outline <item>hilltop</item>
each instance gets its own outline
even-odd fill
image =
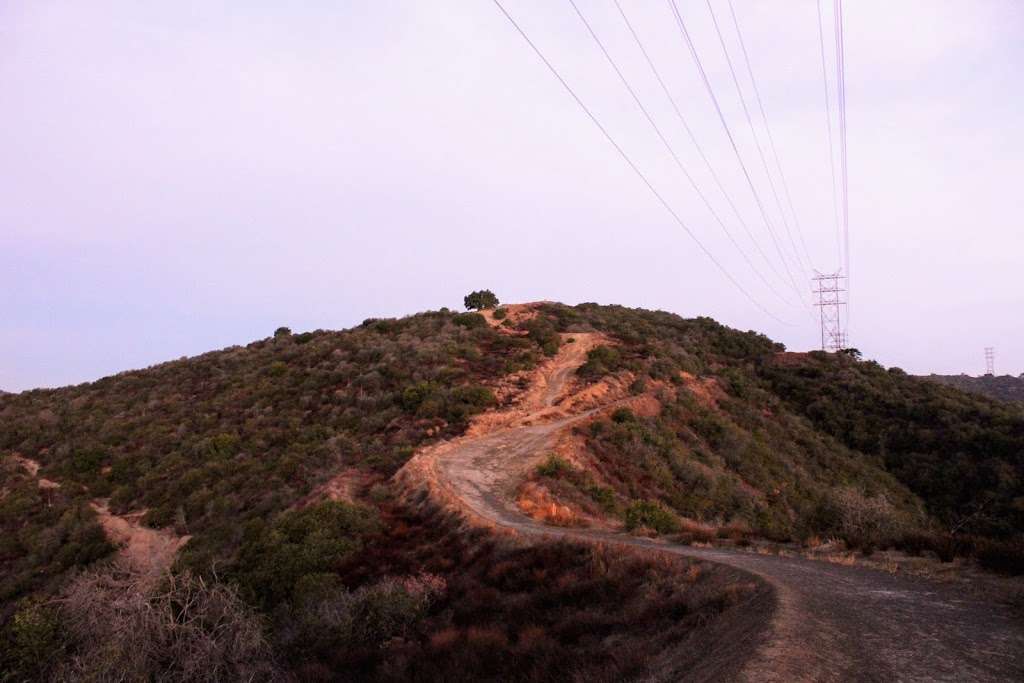
[[[595,675],[616,678],[647,677],[665,654],[693,644],[739,621],[764,599],[758,582],[694,560],[661,560],[565,541],[526,544],[471,524],[435,499],[412,493],[394,478],[416,456],[465,436],[570,382],[581,409],[605,407],[578,423],[513,493],[521,511],[547,523],[660,535],[682,542],[764,539],[792,543],[831,536],[865,552],[892,546],[949,557],[962,554],[998,571],[1020,571],[1024,505],[1024,417],[1016,409],[843,354],[791,353],[762,335],[730,329],[712,320],[613,306],[541,303],[471,313],[429,312],[398,319],[368,320],[352,330],[293,333],[283,327],[266,339],[73,387],[0,395],[0,455],[5,463],[0,508],[4,669],[42,677],[41,665],[78,677],[128,668],[143,677],[155,665],[184,681],[198,676],[183,666],[199,652],[222,667],[209,676],[394,679],[487,676],[527,680]],[[133,612],[102,620],[107,598],[127,586],[138,586],[137,595],[168,595],[144,586],[170,568],[173,588],[213,611],[233,641],[201,630],[177,642],[177,651],[131,651],[125,659],[99,660],[93,650],[114,651],[139,629],[157,641],[180,614],[154,609],[154,596]],[[557,367],[557,384],[548,362],[575,343],[579,366]],[[164,621],[131,622],[152,613],[169,614]]]
[[[974,377],[965,374],[957,375],[940,375],[933,374],[922,377],[928,381],[932,381],[997,400],[1024,403],[1024,374],[1017,377],[1009,375],[994,376],[986,375]]]

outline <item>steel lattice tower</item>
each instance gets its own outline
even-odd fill
[[[986,375],[994,375],[994,347],[985,347],[984,351],[985,355],[986,367]]]
[[[822,350],[831,351],[837,351],[848,347],[846,336],[842,329],[841,307],[847,303],[842,300],[841,292],[847,291],[842,287],[842,282],[846,277],[839,271],[828,274],[824,274],[816,272],[816,276],[812,278],[816,286],[813,293],[818,295],[818,301],[814,304],[820,309],[821,338]]]

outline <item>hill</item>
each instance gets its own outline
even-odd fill
[[[173,671],[180,681],[198,678],[184,666],[199,653],[223,667],[209,677],[392,679],[483,677],[531,680],[577,676],[642,678],[661,654],[699,640],[759,596],[750,581],[698,564],[678,583],[680,566],[565,542],[526,546],[481,530],[397,489],[391,477],[417,452],[465,433],[472,416],[525,402],[536,367],[578,336],[593,335],[575,382],[594,397],[615,390],[633,399],[579,427],[519,491],[524,506],[547,498],[575,524],[614,525],[691,540],[724,535],[792,540],[833,534],[862,549],[891,545],[973,554],[993,568],[1016,569],[1024,513],[1024,415],[1005,406],[843,355],[789,353],[760,334],[731,330],[711,320],[611,306],[539,304],[480,314],[436,311],[394,320],[371,320],[345,332],[278,333],[261,341],[73,387],[0,396],[0,454],[5,460],[0,508],[4,671],[101,677],[110,670]],[[113,545],[141,548],[136,564],[160,570],[152,543],[132,540],[157,528],[174,564],[160,591],[146,588],[147,576]],[[211,614],[197,621],[218,626],[181,636],[182,613],[158,600],[182,593]],[[138,610],[109,615],[110,596],[135,585]],[[123,648],[129,635],[143,633],[158,643],[173,631],[177,648]]]
[[[998,376],[986,375],[975,377],[963,374],[959,375],[940,375],[933,374],[921,377],[927,380],[958,388],[961,390],[981,395],[997,400],[1024,403],[1024,374],[1018,377],[1007,375]]]

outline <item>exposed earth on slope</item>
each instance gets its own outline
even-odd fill
[[[152,529],[141,524],[141,519],[146,515],[146,510],[120,515],[113,514],[109,508],[109,500],[97,499],[90,503],[109,541],[119,548],[120,559],[139,572],[156,578],[171,567],[179,549],[187,543],[190,537],[186,535],[179,536],[170,529]],[[50,489],[61,488],[59,483],[38,476],[40,463],[22,456],[12,456],[12,460],[35,479],[40,489]]]
[[[806,560],[708,548],[680,546],[606,530],[544,526],[522,513],[513,502],[517,486],[554,448],[566,429],[632,399],[621,386],[576,392],[573,372],[583,363],[587,351],[605,340],[598,334],[566,334],[560,352],[536,371],[534,383],[520,404],[508,410],[479,416],[464,436],[419,452],[397,476],[407,489],[428,489],[436,500],[457,509],[476,522],[531,536],[554,536],[643,548],[658,552],[678,554],[724,564],[764,579],[772,588],[775,596],[764,634],[750,640],[746,653],[732,652],[742,662],[741,679],[754,681],[833,680],[926,680],[993,681],[1020,679],[1024,674],[1024,625],[1009,607],[966,596],[954,587],[854,566],[839,566]],[[698,679],[725,675],[698,669],[688,675]]]

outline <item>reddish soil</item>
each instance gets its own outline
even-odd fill
[[[153,575],[160,575],[171,567],[178,551],[190,539],[189,535],[179,536],[169,529],[152,529],[141,525],[140,521],[146,511],[139,511],[120,516],[110,513],[107,500],[96,500],[91,503],[109,540],[119,547],[119,558],[141,572]]]

